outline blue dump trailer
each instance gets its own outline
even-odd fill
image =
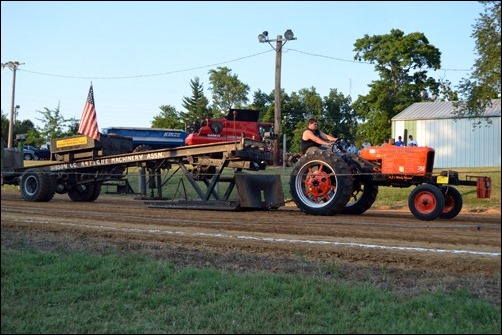
[[[119,136],[132,138],[133,152],[179,147],[185,145],[185,138],[189,135],[185,131],[178,129],[135,127],[112,127],[108,128],[104,128],[101,133],[110,136]]]

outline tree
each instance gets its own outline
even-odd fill
[[[209,101],[204,95],[203,90],[203,86],[200,82],[198,77],[194,77],[196,78],[190,81],[190,85],[192,90],[192,97],[184,97],[182,105],[187,111],[186,113],[182,113],[182,117],[185,123],[188,124],[194,121],[200,120],[204,120],[212,117],[212,112],[208,107]]]
[[[14,126],[14,131],[13,129],[14,134],[26,134],[27,136],[25,143],[30,145],[39,146],[45,142],[41,137],[39,133],[36,129],[32,121],[30,120],[25,120],[21,121],[16,119]],[[15,138],[17,136],[14,136],[14,140]]]
[[[475,62],[470,78],[462,80],[458,87],[463,99],[457,103],[455,113],[457,117],[470,116],[475,118],[474,126],[482,124],[481,119],[486,108],[491,105],[491,100],[500,98],[501,92],[501,1],[478,1],[484,5],[485,12],[481,14],[477,22],[473,27],[474,29],[471,36],[475,39],[475,47],[479,56]],[[490,121],[485,117],[485,121]]]
[[[213,112],[221,112],[226,113],[231,108],[245,108],[248,102],[249,85],[243,83],[239,80],[237,75],[231,75],[231,70],[226,67],[218,67],[217,70],[209,70],[210,78],[209,78],[211,85],[210,89],[212,92],[212,106]]]
[[[75,118],[71,118],[69,119],[68,120],[68,130],[67,135],[70,136],[77,134],[80,124],[80,120]]]
[[[264,122],[274,122],[274,114],[273,114],[275,106],[274,105],[274,93],[268,94],[265,93],[259,89],[253,93],[253,102],[250,108],[256,110],[260,111],[259,119]],[[270,117],[268,112],[270,108],[272,108],[272,113]],[[265,119],[265,115],[268,117]]]
[[[356,138],[358,121],[355,113],[351,106],[351,100],[350,96],[345,96],[340,92],[335,89],[330,89],[328,96],[324,97],[323,102],[323,122],[328,124],[320,126],[326,130],[336,137],[342,137],[347,140],[355,140]]]
[[[44,107],[44,111],[36,111],[44,116],[36,119],[42,122],[42,126],[40,127],[35,126],[31,120],[16,120],[15,122],[13,131],[15,140],[15,135],[24,134],[26,135],[26,139],[24,143],[38,147],[49,142],[53,138],[76,135],[77,133],[80,121],[74,118],[66,119],[60,114],[59,105],[56,109],[52,110]],[[2,114],[2,140],[7,140],[9,123],[6,115]]]
[[[21,121],[17,119],[14,124],[13,131],[13,138],[14,142],[17,134],[25,134],[29,137],[26,143],[31,144],[37,146],[42,143],[37,143],[40,141],[33,141],[33,138],[38,139],[41,137],[36,130],[34,125],[32,121],[28,120]],[[10,122],[6,114],[2,113],[1,116],[1,133],[2,140],[5,145],[8,139],[9,125]],[[28,132],[33,129],[36,136],[28,136]],[[16,147],[16,142],[12,144]]]
[[[290,96],[281,89],[281,139],[279,142],[282,146],[282,136],[286,135],[287,146],[286,150],[289,152],[299,152],[301,132],[305,129],[305,120],[308,115],[320,115],[322,112],[322,99],[313,87],[310,89],[301,89],[299,93],[293,92]],[[263,104],[264,110],[262,121],[274,123],[275,113],[275,94],[273,90],[269,95],[262,94],[260,95],[255,94],[255,105],[259,103]]]
[[[373,143],[381,143],[390,137],[391,129],[391,118],[413,103],[422,101],[421,92],[428,91],[437,96],[440,92],[440,84],[433,77],[427,77],[427,70],[432,69],[436,70],[440,68],[440,52],[437,48],[430,44],[424,34],[416,32],[406,35],[400,30],[392,29],[390,33],[385,35],[365,36],[354,43],[355,60],[364,60],[374,64],[380,78],[368,85],[371,89],[368,95],[359,97],[352,106],[360,119],[359,132]]]
[[[57,138],[74,135],[76,134],[74,126],[77,121],[75,118],[65,119],[61,113],[58,105],[55,109],[51,110],[45,107],[43,111],[36,111],[41,114],[42,114],[43,118],[36,118],[41,122],[42,126],[36,128],[39,132],[42,139],[41,143],[45,143],[49,141],[54,138]],[[37,143],[39,143],[39,140],[33,139]]]
[[[1,115],[1,140],[6,144],[8,140],[9,126],[9,120],[6,113],[5,115],[2,110]]]
[[[164,105],[159,107],[161,110],[161,114],[155,115],[151,124],[152,128],[158,128],[179,129],[185,129],[185,125],[180,119],[180,114],[173,106],[169,105]]]
[[[308,89],[302,89],[297,93],[294,91],[288,101],[284,104],[287,112],[284,126],[285,132],[289,141],[288,147],[290,152],[300,152],[300,144],[302,135],[307,126],[307,120],[311,118],[316,118],[320,124],[320,128],[323,132],[338,137],[343,135],[346,139],[351,139],[355,136],[356,130],[356,117],[350,106],[351,101],[349,97],[345,97],[335,89],[331,89],[328,96],[322,97],[317,93],[315,87]]]

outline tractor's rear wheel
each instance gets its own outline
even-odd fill
[[[460,193],[456,188],[449,186],[444,186],[440,189],[445,199],[445,206],[442,213],[438,216],[442,219],[451,219],[457,216],[460,212],[462,208],[463,204],[462,197]]]
[[[315,150],[309,150],[306,154],[302,156],[294,166],[290,176],[290,180],[289,184],[292,197],[298,208],[304,213],[316,215],[334,215],[342,209],[349,200],[353,186],[353,179],[349,167],[341,158],[329,151]]]
[[[339,213],[344,214],[358,215],[362,214],[370,208],[376,200],[378,193],[378,186],[374,184],[372,180],[366,179],[355,179],[353,183],[353,189],[349,200],[344,208]]]
[[[442,214],[445,207],[445,197],[438,187],[430,184],[424,184],[416,187],[410,194],[408,200],[408,205],[411,212],[415,217],[421,220],[428,221],[436,219]]]

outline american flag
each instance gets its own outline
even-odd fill
[[[91,137],[98,141],[100,140],[100,135],[97,120],[96,112],[94,102],[93,88],[91,83],[88,95],[81,118],[78,133]]]

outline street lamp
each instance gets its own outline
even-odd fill
[[[280,132],[281,120],[281,72],[282,50],[282,46],[288,41],[297,39],[290,28],[284,34],[284,41],[282,35],[278,35],[276,39],[268,39],[268,32],[264,31],[263,33],[258,35],[258,39],[260,43],[269,43],[272,48],[276,51],[275,80],[275,98],[274,121],[274,132],[276,133],[276,137],[274,141],[274,165],[278,166],[280,161],[279,144],[280,137],[281,131]],[[276,41],[276,48],[270,42]]]
[[[9,123],[9,128],[8,139],[7,148],[12,148],[13,138],[14,121],[15,107],[14,103],[15,99],[15,89],[16,71],[18,66],[20,65],[24,65],[24,63],[9,61],[9,62],[1,64],[3,70],[6,67],[10,68],[13,72],[12,88],[11,103],[11,107]]]

